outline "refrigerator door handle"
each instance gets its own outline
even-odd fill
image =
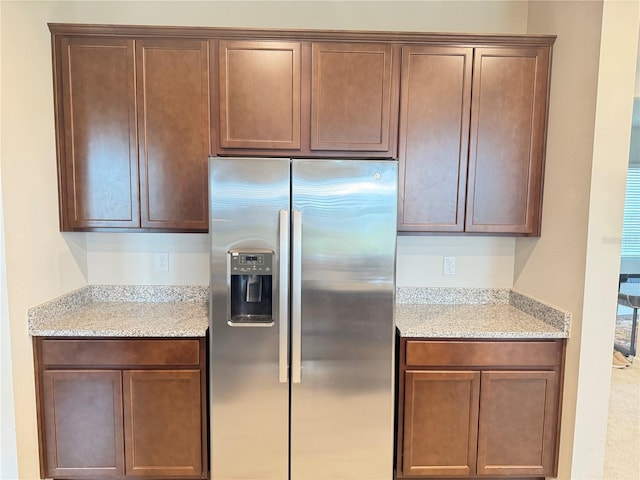
[[[293,210],[292,215],[293,215],[292,258],[292,285],[291,289],[292,303],[292,327],[291,325],[292,335],[292,383],[301,383],[301,282],[301,262],[302,258],[301,253],[301,220],[302,212],[298,210]]]
[[[278,288],[279,301],[278,321],[279,325],[279,383],[288,383],[288,326],[289,322],[288,313],[289,269],[289,245],[290,241],[289,234],[289,214],[288,210],[279,210],[279,290]]]

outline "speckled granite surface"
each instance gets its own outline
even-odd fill
[[[396,324],[402,336],[411,337],[445,338],[569,338],[571,314],[511,289],[427,288],[397,288]]]
[[[34,336],[195,337],[204,336],[208,327],[208,286],[112,286],[90,285],[28,310],[29,333]],[[439,338],[569,338],[571,314],[511,289],[444,288],[409,288],[399,287],[396,296],[396,324],[403,336]]]
[[[109,286],[91,285],[62,296],[28,310],[29,333],[33,336],[103,336],[126,337],[195,337],[204,336],[208,327],[208,286]]]
[[[525,312],[538,319],[565,333],[568,339],[570,330],[571,317],[570,313],[514,290],[510,290],[509,304],[521,311]]]
[[[427,288],[398,287],[396,291],[396,304],[476,304],[499,303],[509,303],[510,289],[484,288],[437,288],[433,287]]]

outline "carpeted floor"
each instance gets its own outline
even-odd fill
[[[632,365],[623,369],[612,369],[608,424],[605,459],[604,480],[640,480],[640,358],[636,357]]]
[[[615,335],[615,344],[622,346],[628,350],[630,345],[631,330],[632,316],[627,314],[618,314],[616,318]],[[636,339],[636,345],[638,340]]]

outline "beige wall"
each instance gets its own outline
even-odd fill
[[[6,479],[17,478],[17,465],[15,427],[15,413],[13,397],[13,378],[12,371],[10,331],[9,327],[8,298],[6,286],[6,268],[4,237],[4,227],[2,199],[2,177],[0,168],[0,366],[0,479]],[[0,63],[0,92],[2,83],[2,67]],[[0,139],[2,130],[2,119],[0,115]],[[2,40],[0,36],[0,53],[2,48]],[[0,25],[1,23],[2,13],[0,9]]]
[[[551,3],[535,2],[529,6],[529,33],[555,32],[559,38],[554,46],[547,145],[542,235],[540,239],[517,239],[515,252],[514,287],[572,312],[572,338],[568,344],[562,425],[560,467],[559,478],[570,478],[579,358],[587,233],[589,190],[594,132],[594,123],[602,2],[555,2]]]
[[[542,238],[516,240],[514,282],[516,288],[573,312],[571,339],[568,343],[559,478],[591,479],[602,478],[617,281],[625,172],[627,167],[639,15],[638,2],[529,2],[528,32],[533,33],[557,33],[558,39],[554,50]]]
[[[88,284],[163,284],[206,285],[209,281],[208,236],[203,234],[182,235],[178,234],[112,234],[91,233],[86,236]],[[514,254],[515,242],[514,238],[472,237],[438,237],[402,236],[398,239],[397,270],[397,286],[468,287],[510,288],[513,283]],[[169,256],[169,272],[154,272],[153,256],[154,252],[167,252]],[[456,256],[456,275],[443,275],[443,256]]]
[[[515,238],[471,237],[449,237],[399,236],[398,240],[397,255],[397,285],[402,287],[406,286],[417,287],[464,287],[487,288],[511,288],[513,284],[513,276],[515,245]],[[443,256],[454,256],[456,260],[456,275],[443,275]]]
[[[51,62],[48,48],[49,36],[43,27],[42,18],[47,12],[47,8],[33,16],[23,5],[2,2],[2,53],[2,124],[1,151],[2,185],[9,323],[13,372],[13,389],[15,401],[16,437],[21,478],[36,479],[38,471],[34,387],[31,342],[27,333],[26,312],[27,307],[86,284],[84,239],[80,237],[62,237],[57,231],[57,201],[55,151],[52,124],[53,112],[51,87],[44,87],[51,79],[50,69],[42,68]]]
[[[88,282],[89,284],[196,285],[209,285],[209,240],[207,234],[172,234],[122,233],[118,234],[88,233],[86,238],[87,248]],[[156,272],[153,263],[153,253],[166,252],[169,256],[169,272]]]
[[[425,2],[403,1],[304,1],[300,2],[280,1],[177,1],[156,2],[150,5],[147,1],[129,1],[65,2],[51,2],[44,9],[49,21],[60,22],[86,22],[171,25],[199,25],[204,26],[318,28],[370,30],[435,31],[493,33],[522,33],[526,29],[527,7],[526,2],[482,1],[435,1]]]

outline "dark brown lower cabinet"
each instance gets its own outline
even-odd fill
[[[564,359],[564,340],[534,341],[457,341],[401,338],[399,353],[399,388],[396,478],[480,477],[485,478],[506,476],[522,478],[555,476],[557,469],[557,455],[561,399],[560,391]]]
[[[121,372],[114,370],[77,370],[45,370],[42,375],[42,388],[39,407],[43,422],[44,432],[44,443],[41,448],[46,459],[44,475],[54,478],[108,476],[124,475],[123,439],[122,430],[122,403]]]
[[[554,472],[555,446],[556,438],[558,376],[555,371],[482,371],[478,440],[477,474],[486,475],[552,476]]]
[[[165,476],[196,477],[201,474],[201,432],[202,424],[200,412],[200,374],[198,370],[143,371],[123,371],[125,451],[130,452],[126,457],[126,473],[141,476]]]
[[[204,339],[78,339],[35,337],[34,342],[35,352],[41,477],[58,479],[123,478],[207,478],[206,389],[205,346]]]
[[[469,475],[475,473],[478,411],[480,384],[480,373],[472,371],[406,371],[405,376],[405,417],[403,462],[402,469],[403,474],[413,476],[448,475]]]

